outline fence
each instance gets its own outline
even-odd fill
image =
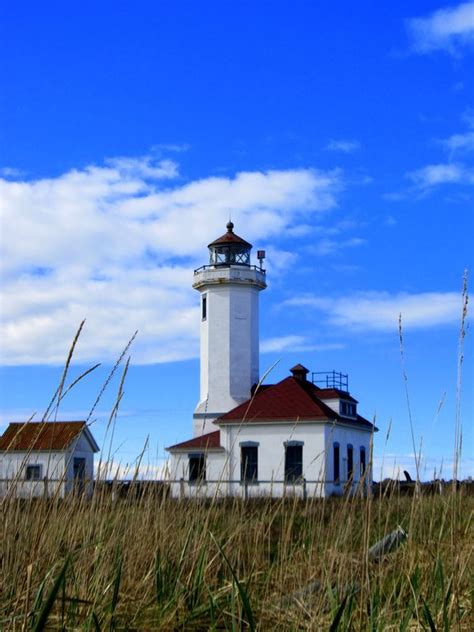
[[[305,500],[311,497],[322,497],[330,495],[339,495],[359,493],[365,495],[369,488],[368,478],[357,481],[345,481],[326,479],[309,480],[302,477],[294,481],[272,479],[255,481],[247,480],[226,480],[222,479],[210,480],[209,479],[192,481],[182,478],[168,481],[172,497],[179,499],[201,497],[213,498],[218,497],[241,497],[245,500],[254,497],[268,497],[272,498],[299,497]]]
[[[89,495],[92,493],[94,482],[87,479],[72,479],[45,477],[38,479],[28,479],[17,476],[10,478],[4,478],[0,479],[0,497],[4,497],[8,496],[18,498],[37,498],[41,497],[48,498],[58,497],[62,498],[69,494],[81,494],[85,493]]]
[[[113,499],[132,496],[136,498],[153,493],[158,499],[169,492],[170,485],[168,481],[135,479],[129,480],[111,479],[86,479],[82,480],[46,477],[39,479],[30,480],[18,477],[0,479],[0,498],[10,497],[27,499],[34,498],[64,498],[68,496],[78,496],[85,495],[89,497],[93,494],[103,494]]]
[[[0,479],[0,497],[8,496],[19,498],[51,498],[56,497],[63,498],[69,495],[77,495],[97,493],[109,495],[114,499],[133,496],[137,498],[151,493],[159,497],[170,494],[174,499],[240,497],[244,500],[263,497],[270,498],[300,497],[304,500],[313,497],[321,497],[331,495],[359,494],[365,495],[369,489],[368,480],[354,481],[341,481],[326,479],[308,480],[303,477],[293,481],[272,479],[255,481],[227,480],[222,479],[189,481],[183,478],[177,479],[157,480],[135,479],[129,480],[111,479],[101,479],[80,481],[45,477],[36,481],[18,478]]]

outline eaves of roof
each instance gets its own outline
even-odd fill
[[[220,444],[220,430],[217,430],[210,433],[205,434],[177,444],[167,447],[166,450],[175,452],[202,449],[209,451],[214,451],[219,452],[225,450]]]
[[[0,451],[16,452],[31,451],[40,452],[65,451],[83,434],[89,443],[93,451],[97,453],[99,449],[85,421],[55,421],[53,422],[20,422],[10,423],[0,438]]]

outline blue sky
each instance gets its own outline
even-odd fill
[[[2,206],[0,424],[43,412],[58,383],[71,340],[81,320],[86,318],[71,370],[71,380],[96,362],[102,365],[64,398],[58,419],[85,418],[116,358],[137,328],[112,448],[116,464],[132,463],[149,438],[144,461],[159,469],[165,460],[164,447],[190,436],[192,411],[198,399],[198,295],[191,289],[192,270],[207,261],[207,243],[222,233],[230,213],[237,233],[267,251],[268,288],[261,296],[261,371],[277,363],[268,380],[280,380],[297,361],[314,371],[334,369],[349,373],[351,393],[360,401],[360,411],[380,427],[375,446],[376,470],[386,475],[399,467],[415,469],[398,336],[398,314],[402,313],[406,373],[417,446],[422,446],[424,476],[431,476],[435,467],[448,477],[453,456],[461,298],[464,269],[472,267],[474,164],[474,105],[473,101],[474,3],[445,3],[183,2],[122,3],[9,3],[1,9],[1,39],[4,52],[0,76],[0,202]],[[465,337],[462,387],[463,475],[474,474],[471,331]],[[94,414],[92,430],[101,443],[122,370],[118,369]]]

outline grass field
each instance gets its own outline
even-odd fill
[[[151,486],[138,497],[114,498],[105,486],[97,486],[93,498],[17,500],[11,495],[2,501],[0,577],[0,630],[229,630],[370,630],[473,631],[472,611],[474,588],[472,568],[474,497],[471,485],[445,486],[442,494],[400,495],[396,487],[362,498],[357,496],[325,499],[281,500],[174,501]],[[455,455],[454,478],[461,453],[460,391],[467,292],[465,277],[458,363],[458,382],[454,450]],[[400,525],[409,536],[396,550],[375,561],[369,557],[369,547]],[[95,366],[66,388],[66,375],[83,322],[72,344],[60,384],[43,418],[57,411],[65,394]],[[88,417],[89,419],[135,336],[129,342],[100,391]],[[115,421],[128,365],[127,360],[109,424]],[[407,398],[414,454],[416,450],[407,390]],[[401,352],[403,361],[402,335],[400,323]]]
[[[447,490],[444,495],[406,497],[394,493],[386,497],[272,501],[178,502],[146,492],[141,498],[112,500],[110,494],[97,495],[91,500],[71,499],[57,503],[47,500],[25,501],[9,500],[3,505],[0,628],[4,630],[48,629],[63,630],[336,630],[472,630],[472,577],[470,573],[474,497],[462,488],[457,491]],[[369,561],[368,547],[399,525],[409,532],[408,541],[379,561]]]

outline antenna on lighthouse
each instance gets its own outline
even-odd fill
[[[263,260],[264,260],[266,255],[265,250],[258,250],[257,253],[257,258],[259,262],[260,266],[260,269],[263,269]]]

